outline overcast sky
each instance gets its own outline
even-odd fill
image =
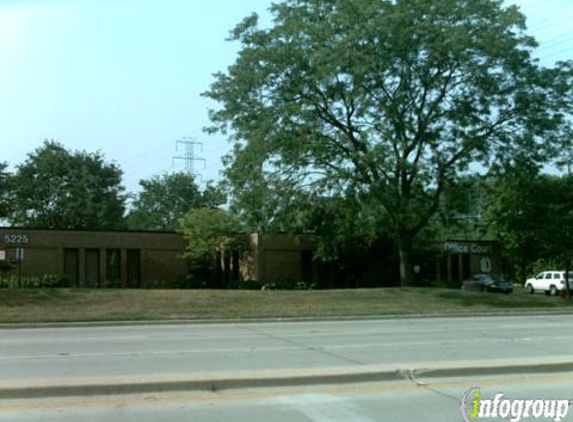
[[[69,148],[91,151],[101,150],[109,161],[115,161],[124,171],[124,185],[131,191],[136,190],[138,180],[157,174],[185,169],[183,162],[171,159],[176,155],[176,140],[189,136],[203,143],[203,152],[196,155],[206,159],[206,168],[198,161],[195,168],[205,180],[217,178],[222,166],[219,158],[228,148],[227,141],[219,136],[208,136],[200,130],[208,124],[207,108],[215,105],[199,95],[210,87],[213,73],[224,69],[234,61],[237,45],[225,41],[230,29],[251,11],[266,17],[270,0],[0,0],[0,161],[7,161],[13,166],[24,161],[27,154],[39,146],[44,139],[56,139]],[[573,0],[507,0],[521,6],[528,19],[528,28],[541,44],[537,54],[546,65],[573,56]]]

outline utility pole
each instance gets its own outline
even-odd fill
[[[185,164],[185,170],[187,174],[195,178],[195,177],[200,176],[195,170],[195,161],[202,161],[206,165],[206,161],[204,158],[196,156],[196,146],[200,146],[200,152],[202,152],[202,148],[203,144],[189,137],[184,137],[181,139],[176,141],[176,151],[179,151],[179,146],[182,145],[184,150],[182,155],[177,156],[173,156],[173,161],[178,160],[183,160]]]

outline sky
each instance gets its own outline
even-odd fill
[[[225,70],[234,62],[239,46],[226,40],[230,30],[252,11],[258,13],[264,22],[269,22],[270,0],[0,0],[0,162],[9,162],[12,170],[46,139],[56,140],[71,150],[101,151],[107,160],[120,166],[124,172],[124,186],[131,192],[138,190],[138,180],[165,173],[185,170],[185,162],[172,157],[184,155],[183,145],[176,142],[185,138],[195,140],[195,156],[206,161],[194,161],[194,169],[203,182],[220,179],[221,156],[230,149],[227,140],[220,135],[208,135],[201,130],[209,124],[208,109],[217,105],[202,95],[214,80],[213,74]],[[555,61],[573,58],[573,0],[506,0],[506,4],[518,4],[528,19],[529,32],[541,44],[536,53],[544,65],[551,66]]]

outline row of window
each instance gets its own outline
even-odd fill
[[[64,273],[67,277],[71,285],[83,287],[91,287],[110,286],[122,284],[122,274],[121,253],[121,249],[105,249],[105,273],[101,274],[102,266],[100,249],[86,249],[85,253],[84,268],[80,268],[79,252],[79,248],[66,248],[64,251]],[[139,287],[141,283],[141,251],[137,249],[130,249],[126,251],[126,287]],[[83,283],[80,283],[80,271],[83,271]]]

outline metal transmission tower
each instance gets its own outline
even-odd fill
[[[182,145],[184,149],[184,156],[173,156],[173,161],[178,160],[183,160],[185,163],[185,170],[187,174],[194,177],[201,176],[201,175],[195,172],[195,161],[202,161],[205,167],[206,161],[204,158],[196,156],[196,152],[195,147],[198,146],[200,147],[200,152],[202,152],[202,148],[203,144],[189,137],[184,137],[181,139],[176,141],[176,151],[180,150],[179,149],[179,145]]]

